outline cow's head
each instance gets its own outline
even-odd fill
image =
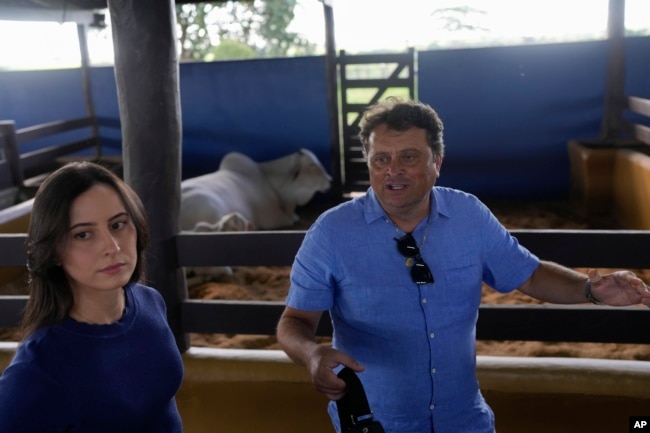
[[[314,153],[306,149],[300,149],[296,154],[294,166],[292,171],[293,173],[292,186],[295,205],[302,206],[311,200],[316,192],[327,192],[331,186],[332,179]]]
[[[332,179],[315,155],[307,149],[302,149],[289,155],[271,161],[260,163],[259,165],[265,177],[277,194],[284,208],[291,211],[297,206],[302,206],[311,200],[316,192],[325,192],[330,188]]]

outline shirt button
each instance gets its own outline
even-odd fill
[[[432,410],[434,409],[435,405],[434,404],[430,404],[429,408]]]
[[[432,374],[435,374],[436,372],[436,368],[432,368],[431,371]]]
[[[421,302],[424,304],[427,303],[427,299],[426,298],[422,298]]]
[[[430,332],[430,338],[433,339],[435,335],[434,335],[433,331],[431,334]]]

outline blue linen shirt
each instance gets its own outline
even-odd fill
[[[387,433],[432,433],[485,433],[494,431],[494,415],[480,393],[476,372],[475,330],[481,298],[482,281],[502,293],[513,291],[528,279],[539,265],[539,259],[519,244],[476,197],[454,189],[433,187],[429,220],[424,218],[413,232],[424,260],[431,269],[435,283],[418,286],[412,280],[405,259],[397,249],[395,239],[404,235],[388,218],[371,187],[364,196],[342,204],[323,213],[308,231],[294,261],[286,305],[301,310],[330,312],[334,330],[332,346],[351,356],[367,368],[359,375],[367,394],[370,406]],[[337,432],[340,427],[335,403],[330,401],[329,412]]]

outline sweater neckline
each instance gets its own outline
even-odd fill
[[[120,335],[128,329],[134,320],[137,307],[137,302],[133,294],[133,284],[128,284],[124,287],[125,299],[125,306],[124,313],[120,319],[112,324],[90,324],[78,321],[68,316],[61,324],[62,328],[67,331],[94,337],[110,337]]]

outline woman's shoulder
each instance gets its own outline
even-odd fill
[[[52,326],[46,326],[36,330],[18,345],[16,352],[11,362],[11,365],[20,365],[20,371],[39,370],[41,363],[51,358],[59,352],[58,338],[53,336],[52,330]]]
[[[132,283],[126,287],[127,293],[127,297],[131,297],[135,300],[135,304],[147,307],[153,305],[164,311],[166,307],[164,299],[161,293],[154,288],[141,283]]]
[[[126,287],[135,297],[142,298],[150,298],[163,300],[162,296],[160,292],[152,287],[146,285],[141,283],[133,283]]]

